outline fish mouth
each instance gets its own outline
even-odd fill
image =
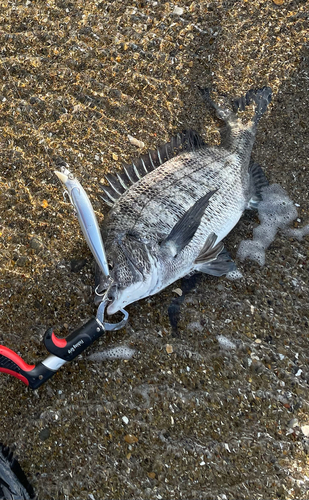
[[[112,315],[119,311],[121,309],[120,304],[118,307],[117,305],[117,301],[113,301],[107,308],[107,310],[106,310],[108,315]]]
[[[143,281],[138,281],[140,282],[135,282],[125,288],[119,288],[114,284],[108,289],[105,296],[111,301],[107,308],[107,314],[109,315],[114,314],[128,305],[147,296],[148,292],[147,284]]]

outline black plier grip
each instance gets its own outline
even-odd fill
[[[104,312],[108,300],[103,300],[99,306],[97,316],[91,318],[83,325],[72,332],[65,338],[57,338],[51,327],[45,332],[44,339],[44,343],[46,348],[50,354],[45,360],[35,365],[29,365],[15,352],[5,346],[0,345],[0,372],[6,373],[16,377],[22,381],[32,389],[36,389],[55,374],[62,365],[69,361],[71,361],[80,354],[90,345],[107,331],[117,330],[123,327],[126,323],[128,318],[128,313],[124,310],[121,311],[125,317],[118,323],[104,323]]]

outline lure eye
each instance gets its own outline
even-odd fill
[[[74,179],[74,176],[71,172],[68,176],[69,179],[72,180]]]

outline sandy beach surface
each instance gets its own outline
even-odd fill
[[[65,336],[95,313],[93,259],[54,171],[58,158],[65,159],[88,193],[101,223],[109,208],[97,197],[103,176],[189,127],[198,131],[209,144],[219,144],[218,122],[201,97],[198,87],[210,87],[214,99],[239,97],[249,89],[269,85],[273,91],[273,101],[260,123],[252,157],[262,166],[270,182],[280,184],[298,206],[297,228],[308,223],[309,142],[308,137],[309,84],[308,3],[295,0],[142,1],[0,0],[0,342],[20,354],[27,363],[36,363],[47,356],[42,340],[46,329],[53,326],[59,336]],[[182,285],[179,281],[159,294],[128,307],[129,323],[123,330],[107,334],[76,360],[64,366],[52,379],[35,392],[10,375],[0,374],[0,440],[14,449],[25,472],[41,500],[178,499],[194,500],[309,499],[309,373],[308,236],[301,242],[279,233],[267,252],[264,268],[252,261],[236,262],[244,277],[236,281],[202,275],[180,309],[179,336],[173,337],[167,310]],[[246,213],[225,241],[234,259],[241,239],[252,237],[252,230],[259,222],[256,212]],[[136,350],[131,360],[90,361],[87,355],[114,346],[126,346]],[[145,143],[142,149],[130,143],[128,134]]]

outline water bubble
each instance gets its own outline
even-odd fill
[[[279,228],[287,235],[300,239],[305,235],[309,233],[309,225],[299,229],[293,229],[286,227],[290,224],[297,218],[298,214],[295,205],[286,192],[279,184],[273,184],[262,189],[262,200],[258,205],[258,213],[260,221],[260,225],[253,229],[253,240],[243,240],[240,245],[236,256],[242,261],[247,258],[257,262],[262,266],[265,264],[265,251],[274,240]]]

